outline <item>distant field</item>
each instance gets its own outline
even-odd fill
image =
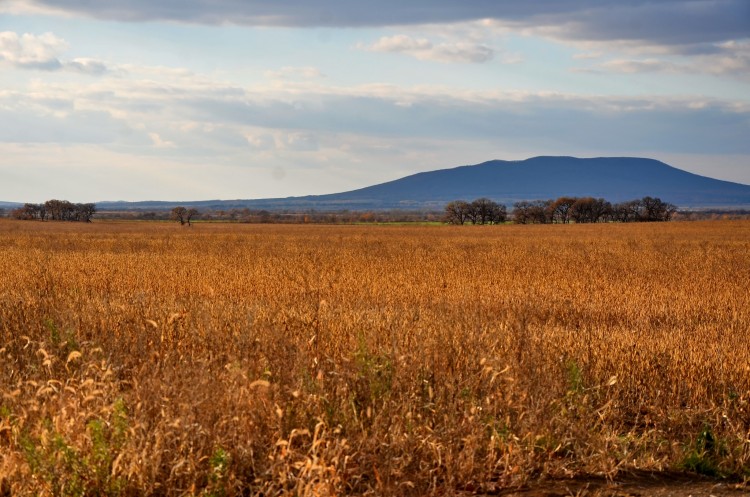
[[[0,221],[0,488],[16,495],[443,495],[490,492],[543,480],[591,475],[609,477],[635,470],[686,471],[741,481],[750,479],[750,221],[536,226],[335,226],[198,224],[190,228],[161,223],[47,223]]]

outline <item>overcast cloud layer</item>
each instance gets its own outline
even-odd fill
[[[112,0],[97,2],[82,0],[11,0],[18,10],[38,8],[80,14],[102,19],[136,21],[171,21],[214,24],[235,24],[251,26],[332,27],[391,26],[415,24],[440,24],[485,19],[494,19],[529,28],[545,27],[563,37],[582,40],[633,40],[672,44],[686,44],[710,42],[746,37],[750,34],[750,3],[745,0],[515,0],[471,0],[458,2],[454,0],[383,0],[376,2],[344,0],[279,0],[271,2],[260,0]]]
[[[658,1],[559,0],[525,1],[419,1],[403,2],[195,0],[141,1],[6,0],[0,4],[0,201],[36,201],[57,196],[77,201],[167,199],[251,198],[324,193],[356,188],[421,171],[495,159],[520,159],[535,155],[648,156],[706,175],[750,184],[750,3],[744,0]]]

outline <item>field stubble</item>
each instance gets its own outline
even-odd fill
[[[741,481],[750,479],[750,227],[749,221],[624,225],[451,227],[267,226],[201,224],[190,229],[164,224],[98,223],[87,225],[5,221],[0,230],[0,494],[79,495],[443,495],[498,492],[538,482],[592,475],[611,479],[635,471],[687,471]]]

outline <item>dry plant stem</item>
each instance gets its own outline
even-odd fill
[[[281,226],[197,225],[190,230],[162,223],[96,223],[85,225],[0,221],[0,490],[17,495],[439,495],[491,492],[540,480],[590,474],[608,477],[635,470],[678,470],[743,480],[750,477],[750,221],[620,225],[437,227]]]

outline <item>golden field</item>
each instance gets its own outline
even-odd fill
[[[635,470],[690,471],[742,482],[750,477],[750,221],[530,226],[294,226],[199,224],[189,229],[167,223],[65,223],[0,221],[0,495],[447,495],[494,492],[535,481],[585,475],[613,476]]]

